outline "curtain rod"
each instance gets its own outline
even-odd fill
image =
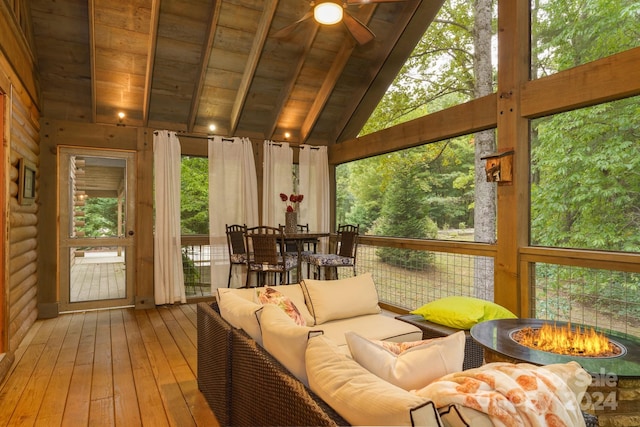
[[[290,148],[294,148],[303,149],[305,148],[305,146],[301,144],[289,144]],[[309,146],[311,150],[319,150],[320,148],[321,147],[315,146]],[[282,143],[274,143],[271,145],[282,146]]]
[[[212,138],[216,135],[208,135],[206,136],[200,135],[177,131],[179,132],[176,132],[177,136],[184,136],[189,138],[198,139],[204,139],[209,140],[207,139]],[[303,149],[305,147],[301,144],[289,144],[290,147],[293,148]],[[223,141],[228,141],[232,142],[235,140],[232,138],[221,137]],[[318,150],[321,148],[317,146],[308,146],[313,150]],[[282,143],[273,143],[273,145],[282,146]],[[158,135],[158,131],[153,131],[154,135]]]

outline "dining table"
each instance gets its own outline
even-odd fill
[[[302,264],[302,253],[305,242],[312,242],[318,238],[327,237],[331,236],[329,232],[305,231],[296,231],[298,232],[290,233],[284,232],[284,237],[285,243],[295,243],[297,254],[296,279],[299,281],[301,280]]]

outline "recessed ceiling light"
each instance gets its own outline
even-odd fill
[[[123,119],[126,116],[124,112],[120,111],[119,113],[118,111],[118,115],[119,119]]]
[[[290,132],[285,132],[284,137],[286,138],[284,139],[288,139],[291,135]]]
[[[209,126],[209,130],[211,131],[215,131],[216,129],[216,125],[214,124],[210,124]]]

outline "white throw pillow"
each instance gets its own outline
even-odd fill
[[[305,352],[309,335],[322,334],[322,331],[314,331],[309,327],[297,325],[284,311],[275,305],[268,304],[263,306],[259,316],[260,326],[262,333],[263,347],[277,360],[297,378],[306,385],[308,385],[305,363]]]
[[[340,351],[333,341],[323,336],[309,338],[305,357],[310,388],[352,425],[419,426],[440,426],[435,404],[428,399],[406,391],[387,382],[372,374],[356,362]]]
[[[246,299],[233,293],[218,293],[218,304],[222,318],[224,319],[234,327],[238,329],[242,329],[259,344],[262,345],[262,335],[256,312],[260,310],[262,306],[252,301]]]
[[[363,337],[352,331],[347,331],[345,335],[349,349],[354,360],[371,372],[383,379],[406,390],[421,389],[433,381],[447,374],[461,371],[464,359],[465,339],[465,333],[461,331],[445,337],[421,341],[419,345],[412,346],[399,354],[395,354],[380,344]]]
[[[366,273],[351,278],[335,280],[316,280],[304,279],[301,283],[306,299],[309,310],[315,319],[315,324],[319,325],[332,320],[348,318],[369,314],[379,314],[381,310],[378,304],[378,296],[371,273]]]

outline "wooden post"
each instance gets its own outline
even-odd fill
[[[498,152],[513,148],[513,174],[512,185],[502,185],[498,187],[497,244],[494,272],[494,301],[521,316],[529,314],[526,303],[528,291],[521,289],[519,280],[518,249],[528,244],[529,210],[529,189],[528,184],[529,164],[529,131],[527,119],[523,118],[520,111],[520,89],[524,83],[528,81],[530,72],[529,49],[529,1],[498,1],[498,54],[497,125],[498,131],[497,144]]]

